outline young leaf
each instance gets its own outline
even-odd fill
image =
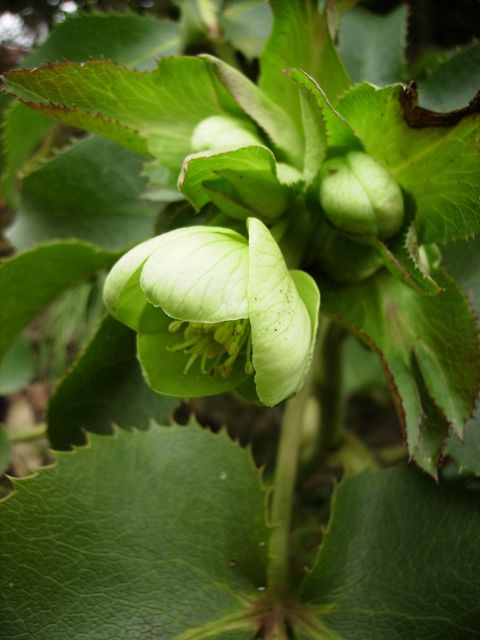
[[[100,269],[107,268],[115,258],[111,253],[104,252],[89,244],[73,241],[67,241],[40,245],[34,249],[19,254],[0,263],[0,288],[4,300],[8,302],[0,306],[0,359],[13,342],[16,336],[35,316],[43,308],[62,292],[92,275]]]
[[[353,82],[368,81],[381,86],[399,81],[404,78],[405,56],[408,11],[406,5],[401,5],[386,15],[377,15],[360,7],[356,7],[344,16],[341,23],[339,33],[339,52]]]
[[[468,640],[476,636],[480,611],[480,587],[477,571],[480,561],[480,516],[477,493],[460,487],[436,486],[432,480],[411,468],[399,467],[389,470],[364,472],[348,479],[340,485],[336,492],[330,525],[312,572],[307,576],[303,590],[303,599],[310,604],[314,622],[304,628],[301,638],[315,640],[321,637],[343,640],[364,640],[368,636],[369,640],[428,638]],[[328,630],[324,637],[314,630],[318,624]]]
[[[316,81],[316,80],[301,69],[291,69],[287,74],[298,86],[302,95],[311,96],[311,103],[315,105],[325,124],[326,134],[326,142],[329,148],[335,148],[362,149],[362,143],[358,138],[350,125],[340,113],[335,109],[324,90]]]
[[[250,146],[219,153],[207,152],[194,154],[186,158],[179,180],[179,188],[198,211],[208,202],[213,201],[224,212],[244,220],[248,217],[255,216],[267,221],[272,221],[284,212],[289,203],[290,197],[289,189],[278,181],[275,157],[266,146]],[[224,196],[221,201],[217,194]]]
[[[275,101],[244,75],[237,70],[212,56],[205,55],[201,57],[208,63],[212,71],[235,101],[265,132],[272,143],[280,152],[281,158],[297,167],[301,167],[303,144],[302,132],[297,127],[284,107],[284,101]]]
[[[147,432],[116,432],[114,437],[90,435],[91,445],[71,453],[59,453],[55,466],[42,470],[38,476],[15,482],[16,492],[0,505],[1,605],[2,634],[11,638],[27,634],[39,640],[79,639],[87,634],[90,639],[157,636],[163,638],[207,638],[248,640],[255,635],[255,622],[247,616],[265,582],[267,528],[264,521],[265,494],[249,454],[230,441],[224,433],[216,435],[192,425],[188,427],[155,427]]]
[[[397,279],[384,272],[379,272],[375,277],[350,287],[334,288],[326,283],[322,287],[323,309],[337,317],[378,351],[386,371],[400,418],[405,429],[410,453],[421,467],[433,474],[442,451],[449,424],[452,430],[461,435],[465,424],[473,411],[480,375],[480,351],[475,318],[466,300],[454,282],[438,269],[432,275],[444,291],[436,296],[420,295]]]
[[[446,241],[469,237],[480,230],[480,215],[478,204],[480,193],[480,155],[478,151],[478,126],[480,114],[472,114],[449,126],[427,126],[420,128],[411,128],[405,120],[401,100],[405,95],[405,90],[400,86],[392,86],[379,90],[368,84],[362,84],[355,87],[344,96],[337,106],[338,110],[347,120],[365,147],[365,151],[389,170],[403,188],[413,197],[416,207],[416,226],[420,244]]]
[[[128,248],[153,234],[158,206],[140,198],[146,187],[146,179],[140,176],[143,164],[142,159],[114,143],[97,137],[91,137],[79,141],[57,155],[23,180],[19,209],[13,225],[6,234],[15,247],[22,249],[41,242],[73,237],[112,251]]]
[[[281,104],[293,119],[299,131],[301,131],[302,123],[297,91],[285,75],[284,70],[293,67],[300,68],[315,78],[324,90],[330,101],[334,103],[340,94],[349,87],[350,81],[331,39],[325,15],[318,13],[312,0],[300,0],[293,2],[286,0],[273,0],[271,4],[274,17],[273,31],[260,60],[261,72],[259,83],[261,89],[278,104]]]
[[[109,316],[103,320],[97,333],[73,367],[59,385],[50,401],[48,413],[48,436],[54,449],[65,449],[72,445],[85,444],[84,431],[106,434],[111,433],[113,424],[129,429],[133,427],[147,430],[152,420],[166,422],[179,402],[175,399],[163,397],[153,392],[144,382],[136,356],[135,333]]]

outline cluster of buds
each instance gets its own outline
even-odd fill
[[[257,400],[271,406],[297,393],[302,386],[311,361],[317,328],[320,294],[315,282],[306,272],[288,269],[281,251],[268,228],[256,216],[247,219],[248,238],[228,227],[198,226],[176,229],[145,242],[125,254],[110,272],[105,285],[105,301],[110,313],[142,335],[147,324],[149,335],[157,332],[155,357],[140,358],[146,378],[156,390],[167,395],[190,396],[212,394],[242,385],[246,379],[253,380]],[[327,271],[337,271],[344,243],[354,246],[348,252],[354,262],[361,260],[362,268],[351,267],[362,277],[368,277],[382,265],[378,255],[369,256],[369,247],[356,245],[356,238],[374,235],[384,239],[398,232],[403,223],[404,209],[402,191],[388,171],[365,153],[352,150],[345,155],[329,158],[320,170],[319,200],[325,216],[322,251]],[[262,143],[254,124],[228,116],[212,116],[199,123],[193,132],[191,143],[193,153],[221,152]],[[155,367],[168,369],[164,362],[173,356],[179,360],[166,377],[155,375]],[[337,280],[348,280],[350,268],[347,264]],[[198,384],[199,376],[207,377],[211,383],[205,393],[205,384]]]

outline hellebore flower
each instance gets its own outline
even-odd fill
[[[319,199],[327,217],[334,226],[342,231],[360,235],[371,234],[383,238],[389,238],[399,231],[404,219],[404,206],[402,193],[398,184],[389,171],[366,153],[358,151],[350,151],[346,155],[332,158],[324,163],[321,170]]]
[[[240,234],[227,228],[198,226],[177,229],[147,241],[125,254],[113,268],[106,281],[104,295],[106,305],[112,315],[138,332],[138,352],[145,376],[151,387],[163,394],[188,397],[212,395],[237,387],[253,377],[257,396],[264,404],[272,406],[298,392],[302,386],[311,361],[316,334],[320,295],[315,281],[305,272],[287,269],[282,253],[266,226],[256,218],[248,218],[248,241]]]

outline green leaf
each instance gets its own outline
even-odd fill
[[[297,67],[311,75],[322,87],[331,102],[335,102],[338,96],[349,87],[350,81],[331,39],[325,16],[317,12],[311,0],[300,0],[293,2],[286,0],[272,0],[271,4],[274,17],[273,31],[260,60],[261,64],[260,87],[275,102],[284,106],[301,132],[302,122],[297,90],[285,75],[284,69]]]
[[[72,445],[85,444],[84,431],[106,434],[111,433],[113,424],[128,429],[132,428],[147,429],[152,421],[164,422],[170,417],[179,402],[170,398],[165,398],[153,392],[146,384],[142,377],[136,354],[135,334],[129,329],[108,316],[102,323],[98,331],[79,359],[58,387],[50,402],[48,414],[48,435],[53,447],[57,449],[65,449]]]
[[[20,334],[3,356],[0,361],[0,395],[7,395],[16,392],[25,388],[34,376],[35,370],[33,356],[30,343],[26,336]]]
[[[230,151],[217,153],[207,152],[191,155],[185,160],[179,180],[179,188],[198,211],[207,203],[212,201],[225,213],[244,220],[250,216],[255,216],[267,221],[272,221],[284,212],[291,200],[288,188],[278,182],[275,157],[267,147],[259,146],[249,146]]]
[[[406,223],[401,231],[387,242],[373,236],[367,240],[375,248],[382,257],[385,265],[393,275],[401,279],[404,283],[413,288],[419,293],[430,294],[437,294],[442,290],[432,277],[428,265],[428,257],[425,262],[422,258],[422,249],[418,244],[417,234],[415,225]]]
[[[108,267],[112,261],[112,254],[100,251],[94,246],[84,243],[71,241],[41,245],[33,249],[19,254],[0,263],[0,289],[5,300],[13,301],[0,306],[0,358],[13,342],[16,336],[35,316],[42,309],[63,291],[74,286],[100,269]]]
[[[306,578],[302,597],[310,606],[315,622],[305,629],[302,638],[316,640],[323,637],[338,640],[383,640],[391,636],[402,640],[417,638],[435,638],[439,640],[469,640],[477,635],[480,612],[480,588],[477,569],[480,564],[480,512],[478,508],[478,492],[465,490],[459,486],[435,485],[432,480],[411,468],[401,467],[382,471],[366,471],[342,482],[335,494],[332,515],[327,534],[312,572]],[[327,632],[322,636],[316,628],[326,626]]]
[[[79,141],[53,158],[23,180],[20,205],[14,224],[6,234],[16,248],[23,249],[37,243],[61,238],[77,238],[111,251],[123,249],[141,241],[153,234],[158,206],[140,198],[146,187],[146,179],[140,176],[143,164],[142,159],[114,143],[97,137],[91,137]]]
[[[405,72],[405,54],[408,12],[406,5],[399,5],[396,9],[385,15],[378,15],[370,12],[361,7],[357,7],[347,13],[342,20],[339,32],[339,52],[353,82],[368,81],[381,86],[402,80]]]
[[[241,110],[233,101],[221,84],[211,74],[205,60],[193,57],[162,58],[154,71],[141,73],[106,62],[91,62],[80,65],[72,63],[53,65],[32,70],[15,70],[6,75],[7,88],[35,108],[67,124],[87,129],[125,145],[135,151],[142,152],[146,144],[151,155],[160,157],[165,166],[178,170],[191,149],[190,141],[194,128],[201,120],[213,115],[228,113],[235,116],[242,116]]]
[[[11,448],[11,444],[6,431],[1,425],[0,427],[0,476],[8,467],[10,462]]]
[[[236,69],[209,55],[201,56],[207,63],[212,71],[233,99],[265,132],[273,144],[280,152],[281,158],[298,167],[301,167],[303,143],[302,133],[297,127],[284,107],[284,102],[272,99],[265,92]]]
[[[335,148],[362,149],[362,144],[355,134],[350,125],[334,107],[323,89],[315,80],[301,69],[292,69],[287,74],[298,86],[302,95],[311,96],[311,100],[312,106],[315,105],[318,113],[317,118],[321,118],[324,122],[328,147]],[[308,148],[308,141],[306,141],[306,147]]]
[[[216,435],[192,425],[188,427],[156,427],[144,433],[119,431],[112,437],[91,435],[91,445],[71,453],[59,453],[56,464],[30,479],[15,481],[16,492],[0,505],[1,591],[0,616],[4,637],[32,636],[37,640],[79,640],[87,635],[91,640],[146,637],[186,639],[249,640],[255,633],[255,622],[246,615],[265,584],[267,528],[264,521],[264,491],[249,454],[230,441],[224,433]]]
[[[449,274],[455,278],[470,301],[478,318],[480,314],[480,237],[467,241],[459,241],[445,245],[442,249],[443,262]],[[480,413],[478,407],[475,414],[467,423],[462,439],[455,435],[451,435],[447,443],[446,451],[455,461],[461,470],[465,470],[480,475]]]
[[[429,109],[443,111],[450,111],[464,107],[474,96],[480,85],[480,44],[477,43],[457,52],[435,68],[431,74],[420,84],[422,106]]]
[[[131,14],[116,15],[84,14],[69,18],[55,26],[44,43],[21,62],[24,67],[34,67],[46,62],[71,60],[80,62],[97,58],[107,58],[119,64],[135,66],[141,69],[153,68],[154,62],[159,55],[171,55],[179,52],[179,29],[177,23]],[[4,124],[4,153],[6,160],[4,183],[4,190],[10,202],[14,201],[13,184],[16,174],[28,160],[42,138],[52,125],[51,119],[39,111],[35,111],[21,104],[15,103],[7,113]],[[115,138],[118,142],[126,138],[125,133],[120,130]],[[146,149],[137,144],[133,150],[145,153]],[[91,126],[97,126],[96,131],[100,134],[99,123],[94,121]],[[73,120],[69,124],[81,126]],[[54,117],[54,109],[50,113]]]
[[[23,66],[33,67],[49,62],[62,62],[66,60],[79,62],[105,58],[117,63],[135,67],[142,70],[153,69],[159,56],[177,55],[180,51],[180,35],[178,23],[168,20],[159,20],[149,16],[140,16],[132,13],[118,14],[99,14],[83,14],[69,18],[55,27],[45,42],[22,62]]]
[[[462,240],[442,246],[442,260],[448,273],[457,280],[473,306],[478,316],[480,316],[480,236],[467,240]]]
[[[272,12],[266,0],[229,0],[220,16],[220,21],[226,39],[238,50],[250,59],[258,57],[262,52],[272,29]]]
[[[480,477],[480,413],[477,409],[475,416],[467,423],[463,437],[461,438],[454,434],[450,436],[446,446],[446,453],[455,461],[461,472],[468,471]]]
[[[14,103],[6,111],[3,122],[3,155],[5,159],[5,165],[3,169],[2,191],[8,202],[12,205],[16,203],[15,188],[15,179],[20,170],[27,162],[52,124],[51,120],[40,112],[33,110],[22,104]]]
[[[393,86],[379,90],[368,84],[361,84],[349,91],[336,107],[348,121],[363,144],[366,152],[390,170],[401,186],[413,197],[416,207],[416,225],[420,244],[442,242],[471,236],[480,230],[480,211],[478,204],[480,193],[480,154],[478,150],[480,113],[465,117],[457,125],[442,127],[410,128],[404,119],[400,100],[404,89],[400,86]]]
[[[480,349],[474,315],[458,287],[438,268],[432,275],[444,291],[436,296],[420,295],[397,279],[382,271],[373,278],[349,287],[334,287],[325,283],[322,287],[323,310],[336,316],[378,352],[382,360],[405,432],[410,453],[421,467],[433,474],[444,445],[449,427],[461,436],[464,425],[472,412],[478,390],[478,382],[480,375]]]

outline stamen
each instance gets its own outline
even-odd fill
[[[215,323],[205,323],[178,321],[173,321],[169,326],[169,331],[175,333],[186,323],[183,333],[184,340],[166,348],[172,352],[182,351],[189,356],[183,371],[186,375],[200,357],[200,369],[203,374],[220,375],[225,378],[231,375],[233,366],[239,357],[245,356],[246,363],[244,369],[247,374],[252,374],[254,370],[251,359],[252,346],[250,324],[248,319]],[[209,366],[209,361],[213,359],[213,363]]]
[[[184,323],[184,321],[176,320],[170,323],[168,327],[168,331],[174,333],[178,331]]]

